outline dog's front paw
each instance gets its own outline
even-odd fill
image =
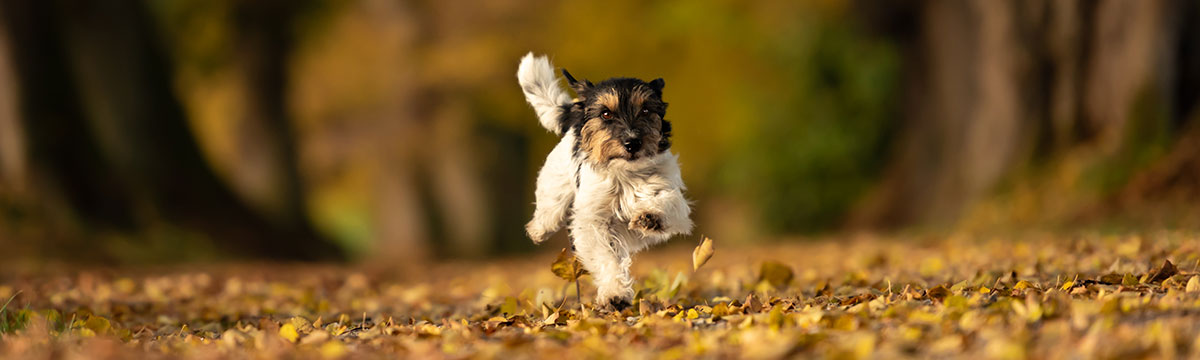
[[[603,286],[597,287],[596,305],[608,308],[619,312],[632,305],[633,298],[635,294],[632,288],[615,286]]]
[[[527,234],[533,242],[535,244],[539,244],[543,242],[553,235],[535,224],[534,222],[531,222],[526,225],[526,230]]]
[[[643,213],[630,221],[629,226],[630,230],[640,230],[644,232],[657,232],[663,230],[663,224],[661,215],[650,213]]]
[[[631,299],[623,297],[615,297],[608,299],[607,303],[614,311],[620,312],[632,305]]]

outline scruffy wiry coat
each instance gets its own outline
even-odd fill
[[[664,119],[667,104],[662,101],[663,80],[644,81],[630,78],[614,78],[595,84],[588,81],[576,81],[564,68],[563,73],[578,97],[573,100],[561,86],[547,57],[536,57],[531,53],[522,58],[517,75],[527,101],[533,106],[543,127],[561,136],[561,140],[548,156],[538,175],[536,193],[536,209],[525,229],[536,244],[544,241],[560,229],[569,218],[569,230],[577,256],[594,278],[597,289],[597,301],[621,309],[631,304],[634,294],[629,270],[633,254],[649,246],[666,241],[672,235],[689,234],[693,226],[676,155],[670,152],[670,123]]]

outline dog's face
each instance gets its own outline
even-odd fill
[[[576,133],[576,150],[583,152],[588,160],[596,165],[604,165],[614,160],[634,161],[653,156],[667,150],[670,145],[670,123],[664,120],[667,105],[662,99],[663,79],[658,79],[648,82],[630,78],[614,78],[595,84],[588,81],[579,82],[563,69],[564,74],[577,94],[577,99],[564,114]]]

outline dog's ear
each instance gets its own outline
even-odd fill
[[[650,88],[651,88],[657,93],[661,96],[662,92],[663,89],[665,85],[665,81],[661,78],[658,78],[653,80],[648,84]]]
[[[564,76],[567,80],[571,88],[575,91],[577,95],[581,96],[588,90],[594,86],[590,81],[586,80],[582,82],[577,81],[564,67],[562,70]]]

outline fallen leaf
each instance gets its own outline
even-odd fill
[[[1135,286],[1139,284],[1140,283],[1139,279],[1132,275],[1133,274],[1126,273],[1123,278],[1122,283],[1122,285],[1129,287]]]
[[[289,323],[284,323],[279,329],[279,335],[291,342],[295,343],[299,337],[299,333],[297,332],[296,328],[293,324]]]
[[[942,285],[939,285],[926,291],[926,295],[931,298],[940,300],[943,299],[951,294],[949,290]]]
[[[319,351],[324,358],[329,359],[339,358],[346,354],[347,350],[344,344],[340,341],[330,341],[322,345]]]
[[[108,333],[111,328],[111,324],[109,320],[105,318],[96,316],[89,316],[83,326],[93,332],[97,335],[103,335]]]
[[[1186,292],[1200,292],[1200,276],[1194,275],[1188,281],[1185,288]]]
[[[759,279],[760,282],[765,281],[775,288],[780,288],[790,284],[794,276],[792,269],[788,266],[774,261],[766,261],[761,264]]]
[[[705,236],[703,236],[703,241],[693,250],[693,271],[695,271],[709,260],[713,256],[714,250],[712,239]]]
[[[1156,272],[1151,275],[1147,281],[1147,283],[1152,283],[1159,282],[1165,280],[1178,273],[1177,268],[1168,260],[1164,260],[1164,262],[1160,268]]]
[[[1014,290],[1023,290],[1029,288],[1033,288],[1033,285],[1029,282],[1025,280],[1019,280],[1013,287]]]
[[[1097,281],[1104,284],[1113,285],[1119,285],[1123,283],[1124,277],[1120,274],[1113,273],[1101,276]]]

